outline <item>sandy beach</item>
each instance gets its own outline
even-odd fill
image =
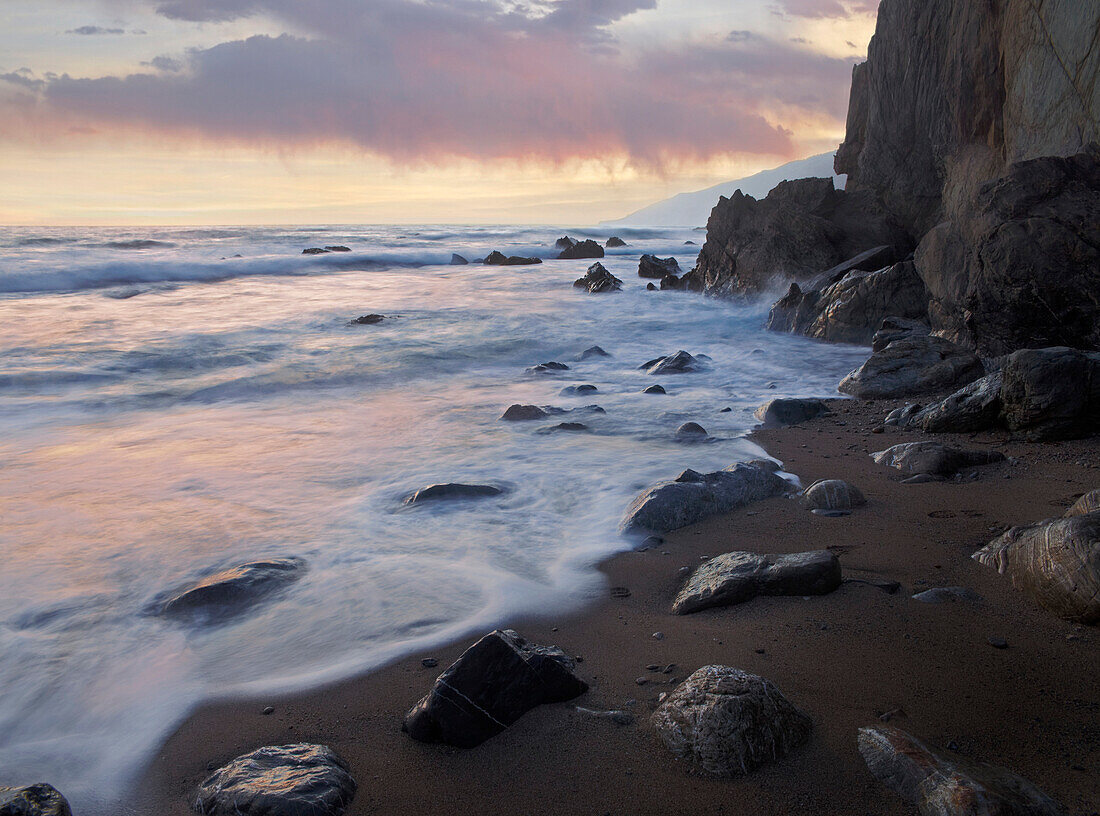
[[[819,478],[843,478],[863,490],[869,504],[840,519],[813,515],[791,498],[773,498],[671,533],[658,548],[616,556],[600,566],[609,587],[628,587],[630,597],[596,599],[581,615],[506,622],[526,637],[584,657],[577,670],[592,688],[573,702],[537,707],[504,732],[470,751],[415,742],[399,730],[403,715],[477,635],[346,682],[289,697],[223,701],[197,710],[164,742],[140,783],[135,813],[187,814],[196,786],[214,767],[262,745],[313,742],[329,745],[348,761],[359,787],[348,813],[548,814],[908,814],[912,809],[870,775],[856,749],[855,730],[884,720],[964,756],[1004,765],[1038,784],[1075,816],[1100,810],[1100,703],[1096,630],[1058,620],[969,556],[1006,527],[1060,515],[1077,496],[1100,485],[1100,461],[1095,440],[1040,444],[1011,439],[1005,432],[939,436],[891,428],[871,433],[895,402],[834,401],[830,415],[790,428],[757,431],[752,438],[807,484]],[[667,752],[648,722],[659,696],[700,666],[720,663],[763,675],[814,719],[810,742],[780,761],[734,781],[705,778]],[[668,613],[683,573],[706,557],[733,550],[780,553],[825,548],[839,554],[846,581],[827,596],[766,598],[680,617]],[[981,468],[977,480],[903,486],[899,472],[874,464],[867,454],[900,442],[926,438],[1003,451],[1008,461]],[[909,597],[925,588],[952,585],[969,587],[985,599],[979,603],[924,604]],[[576,707],[625,710],[634,713],[635,724],[623,726],[577,711]],[[902,586],[892,594],[875,584],[891,581]],[[438,669],[420,665],[428,656],[439,659]],[[1007,649],[990,646],[990,638],[1007,640]]]

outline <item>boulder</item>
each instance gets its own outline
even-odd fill
[[[810,399],[776,398],[761,405],[754,411],[754,417],[768,428],[794,425],[829,413],[827,406],[820,400]]]
[[[1045,608],[1064,619],[1090,624],[1100,621],[1100,513],[1096,512],[1012,528],[974,554],[973,558],[983,565],[995,568],[1000,574],[1009,576],[1014,587],[1032,596]]]
[[[967,450],[955,447],[949,447],[934,441],[922,441],[898,444],[870,455],[876,463],[896,468],[906,474],[924,474],[941,477],[947,477],[965,468],[977,467],[1003,461],[1006,457],[998,451],[976,450]]]
[[[372,313],[372,314],[363,315],[349,322],[352,324],[363,325],[371,325],[379,323],[385,319],[384,315]]]
[[[558,256],[559,259],[568,260],[604,258],[605,254],[604,249],[595,241],[588,239],[574,244],[563,249]]]
[[[622,290],[622,282],[608,271],[603,265],[598,262],[589,267],[585,276],[574,281],[573,286],[577,288],[582,288],[591,293],[604,293]]]
[[[607,239],[605,243],[605,247],[610,248],[615,248],[627,246],[626,242],[620,238],[616,236],[612,236]]]
[[[832,480],[820,480],[812,484],[803,491],[800,498],[802,506],[811,510],[840,511],[850,510],[866,504],[866,500],[860,491],[854,486],[842,480],[830,479]]]
[[[860,399],[888,399],[956,389],[983,376],[985,372],[982,362],[974,353],[940,337],[930,336],[913,336],[892,342],[882,350],[874,353],[861,367],[844,378],[837,389]]]
[[[682,349],[672,354],[652,359],[641,365],[639,369],[645,370],[647,374],[656,375],[687,373],[698,371],[705,367],[703,361]]]
[[[644,254],[640,257],[638,272],[639,277],[646,278],[661,279],[670,275],[678,275],[681,270],[676,259],[672,257],[662,259],[650,254]]]
[[[882,351],[893,341],[916,336],[924,336],[930,334],[931,329],[925,321],[900,317],[893,315],[884,318],[873,336],[871,343],[873,352]]]
[[[201,783],[194,806],[197,812],[206,816],[341,816],[354,798],[357,787],[347,763],[330,748],[322,745],[296,744],[263,747],[235,759],[215,772]]]
[[[405,498],[403,503],[407,506],[413,506],[436,501],[484,498],[502,495],[505,491],[501,488],[493,485],[450,483],[432,485],[419,489]]]
[[[676,430],[675,434],[676,438],[682,441],[692,441],[707,438],[707,431],[702,426],[695,422],[687,422],[679,426]]]
[[[589,384],[582,384],[580,385],[564,387],[559,393],[560,396],[574,396],[595,393],[598,391],[597,386]]]
[[[834,591],[841,585],[841,569],[837,557],[828,549],[784,555],[731,552],[715,557],[698,567],[677,595],[672,607],[672,613],[680,615],[688,614],[712,607],[740,604],[758,596],[821,595]]]
[[[915,418],[922,411],[922,406],[918,403],[910,403],[902,407],[894,409],[888,413],[883,422],[884,426],[899,427],[907,427],[912,424]]]
[[[63,795],[50,785],[42,783],[21,787],[10,787],[0,786],[0,816],[73,816],[70,807]]]
[[[1064,347],[1021,350],[1007,356],[1002,363],[1003,384],[1001,390],[1003,422],[1009,430],[1025,434],[1032,439],[1046,440],[1072,438],[1090,435],[1100,430],[1100,353],[1088,353]]]
[[[595,345],[586,349],[577,356],[576,361],[583,361],[594,358],[605,357],[610,357],[610,354],[597,345]]]
[[[300,579],[306,570],[306,562],[302,558],[291,557],[246,563],[210,574],[190,586],[174,592],[165,600],[159,600],[153,605],[159,613],[169,617],[200,622],[213,622],[242,613],[254,604]]]
[[[672,481],[659,483],[638,495],[627,509],[619,528],[622,534],[659,534],[683,527],[715,514],[726,513],[751,502],[783,494],[789,490],[789,484],[769,469],[759,466],[739,463],[723,470],[701,475],[700,480],[691,482]]]
[[[997,422],[1002,409],[1001,393],[1003,378],[1002,372],[994,372],[962,388],[938,403],[931,405],[905,418],[905,425],[917,425],[929,432],[969,432],[983,430],[993,427]],[[896,424],[902,427],[902,419],[900,415]]]
[[[449,263],[452,265],[466,265],[470,262],[466,258],[458,254],[453,253]]]
[[[669,290],[672,291],[684,290],[685,284],[683,280],[674,275],[667,275],[660,279],[659,289],[663,291]]]
[[[570,236],[563,236],[555,240],[554,247],[558,249],[565,249],[573,246],[578,242]]]
[[[557,361],[550,361],[526,368],[524,373],[528,375],[554,375],[562,371],[570,370],[568,365]]]
[[[349,247],[341,245],[330,245],[323,248],[329,252],[351,252],[351,249]]]
[[[576,422],[563,422],[556,425],[538,429],[537,433],[546,434],[561,432],[584,432],[590,430],[588,426],[582,423]]]
[[[711,776],[730,777],[745,775],[761,765],[781,758],[807,741],[813,728],[811,719],[787,700],[783,694],[768,680],[732,667],[709,664],[697,670],[673,691],[651,717],[660,739],[680,759],[689,761],[699,770]]]
[[[514,404],[509,406],[501,417],[502,420],[511,421],[526,421],[542,419],[550,415],[547,412],[535,405]]]
[[[646,394],[655,395],[663,395],[667,394],[666,389],[662,386],[658,384],[654,384],[644,389],[642,393]]]
[[[587,691],[588,685],[574,674],[575,661],[559,648],[532,645],[512,630],[496,630],[473,644],[444,672],[437,678],[431,689],[406,715],[402,728],[414,739],[424,742],[440,742],[459,747],[473,747],[502,731],[529,710],[539,705],[572,699]]]
[[[501,252],[493,250],[485,259],[483,263],[487,265],[503,265],[507,266],[514,265],[526,265],[541,264],[542,260],[536,257],[510,256],[504,256]]]
[[[302,250],[302,255],[313,255],[326,254],[331,251],[325,248],[317,247],[311,247]]]
[[[1064,515],[1067,518],[1075,516],[1085,515],[1100,511],[1100,489],[1089,492],[1083,495],[1068,509]]]
[[[908,803],[915,806],[920,816],[1063,816],[1060,807],[1043,792],[1028,781],[1004,768],[946,753],[927,745],[906,732],[887,726],[859,728],[858,749],[871,773]]]

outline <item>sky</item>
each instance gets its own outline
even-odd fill
[[[864,59],[878,0],[0,0],[0,224],[530,223],[584,225],[616,217],[678,192],[694,190],[835,148],[842,139],[852,65]]]

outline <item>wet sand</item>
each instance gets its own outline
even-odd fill
[[[873,434],[887,410],[901,403],[834,401],[832,415],[792,428],[758,431],[753,438],[807,484],[818,478],[843,478],[863,490],[869,504],[842,518],[816,517],[789,498],[774,498],[669,534],[659,548],[616,556],[601,566],[609,587],[629,587],[629,598],[603,597],[577,616],[508,622],[534,643],[553,643],[584,658],[577,671],[592,688],[573,702],[535,708],[503,733],[472,750],[415,743],[400,731],[402,716],[475,637],[426,654],[414,655],[368,675],[290,697],[225,701],[196,710],[163,745],[140,783],[137,814],[186,815],[195,788],[210,769],[258,746],[306,741],[330,745],[349,762],[360,787],[348,814],[677,814],[909,814],[915,812],[871,776],[856,751],[856,728],[878,724],[887,711],[892,724],[961,754],[1005,765],[1041,786],[1075,816],[1100,812],[1100,631],[1056,619],[969,556],[1007,526],[1059,515],[1079,494],[1100,486],[1100,445],[1096,439],[1043,445],[1011,440],[1007,434],[936,435],[893,429]],[[699,776],[663,748],[648,721],[660,695],[701,665],[726,664],[765,676],[813,718],[815,730],[807,746],[743,779],[717,780]],[[768,598],[678,618],[668,612],[685,568],[725,551],[792,552],[829,547],[840,556],[847,581],[831,595],[809,598]],[[979,469],[978,480],[902,486],[900,472],[874,464],[867,454],[900,442],[927,438],[1003,451],[1011,460]],[[914,591],[961,584],[984,596],[982,603],[923,604],[910,599]],[[575,711],[576,704],[595,709],[624,708],[635,714],[635,725],[622,726]],[[895,595],[864,581],[900,581]],[[647,671],[647,664],[677,664],[671,674]],[[422,668],[425,656],[438,657],[440,668]],[[1004,638],[1008,649],[992,648],[988,638]]]

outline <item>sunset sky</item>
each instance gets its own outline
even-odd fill
[[[833,149],[842,137],[852,64],[864,58],[878,0],[134,0],[2,0],[0,33],[0,224],[58,224],[499,222],[585,224],[619,216],[659,199]]]

